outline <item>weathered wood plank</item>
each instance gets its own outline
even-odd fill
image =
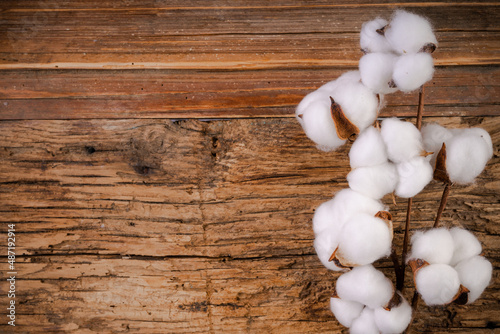
[[[335,79],[348,69],[344,68],[326,69],[246,71],[165,71],[147,70],[123,71],[0,71],[0,119],[77,119],[100,118],[209,118],[293,116],[295,107],[305,95],[328,81]],[[499,115],[500,79],[500,68],[496,66],[489,67],[468,66],[464,67],[438,67],[432,81],[427,84],[425,114],[435,116],[468,116]],[[418,102],[417,94],[398,93],[386,95],[387,105],[381,112],[381,116],[413,116]]]
[[[297,259],[285,257],[241,260],[228,258],[214,259],[167,258],[145,259],[82,256],[77,259],[60,256],[36,256],[19,263],[19,272],[28,278],[18,281],[19,299],[23,300],[16,329],[32,333],[62,330],[69,332],[118,332],[123,331],[155,333],[167,332],[186,333],[227,332],[282,332],[284,328],[292,333],[317,332],[335,333],[343,329],[333,318],[328,309],[328,301],[333,289],[333,283],[338,274],[326,273],[314,256],[304,256]],[[415,326],[420,331],[439,333],[451,332],[480,333],[498,314],[498,310],[492,307],[498,299],[498,284],[496,280],[479,302],[469,307],[421,308]],[[5,296],[0,296],[0,303],[5,302]],[[390,276],[390,270],[382,269]],[[33,317],[39,321],[35,325]]]
[[[337,332],[341,329],[328,310],[328,301],[336,275],[325,270],[314,255],[310,222],[315,207],[346,186],[345,177],[349,170],[346,146],[338,152],[324,153],[315,150],[294,119],[249,119],[204,122],[198,121],[138,120],[0,121],[0,222],[16,224],[18,260],[18,331],[34,333],[52,331],[79,332],[220,332]],[[496,154],[475,184],[454,189],[443,217],[443,225],[461,225],[473,231],[483,244],[485,254],[497,269],[500,265],[500,203],[498,195],[500,172],[500,121],[498,117],[426,118],[446,125],[483,127],[491,133]],[[480,301],[469,307],[421,308],[414,330],[437,333],[480,333],[499,326],[500,278],[496,270],[492,282]],[[414,229],[429,226],[433,221],[442,186],[433,182],[414,201]],[[387,196],[385,200],[395,218],[396,246],[401,243],[406,201],[400,199],[395,207]],[[393,279],[390,262],[384,259],[377,264]],[[7,296],[0,294],[0,304],[5,305]],[[11,330],[4,323],[0,323],[0,330]],[[6,283],[0,282],[3,292]]]
[[[356,66],[359,55],[359,31],[362,23],[378,16],[390,16],[395,7],[400,7],[401,3],[382,5],[364,5],[361,11],[358,4],[350,5],[281,5],[269,6],[244,2],[228,7],[214,7],[206,2],[189,4],[178,7],[167,2],[139,8],[130,7],[116,8],[108,3],[94,2],[85,9],[80,7],[79,2],[73,7],[71,2],[51,2],[38,8],[24,8],[24,3],[9,2],[2,13],[2,24],[0,28],[0,69],[46,68],[95,69],[111,68],[118,69],[150,68],[159,69],[243,69],[304,68],[341,66]],[[440,45],[440,53],[436,55],[436,65],[483,65],[500,63],[498,35],[500,10],[497,3],[462,3],[445,4],[435,3],[431,6],[420,4],[404,6],[430,18],[434,24]]]
[[[114,121],[42,121],[4,122],[0,124],[3,135],[1,157],[5,163],[0,166],[2,189],[2,211],[10,214],[0,219],[8,221],[15,217],[21,221],[27,219],[31,227],[44,229],[42,222],[67,219],[67,233],[81,228],[84,235],[74,236],[76,251],[84,250],[90,241],[102,245],[101,235],[109,235],[117,240],[106,247],[91,247],[113,254],[123,239],[146,236],[148,232],[128,223],[143,219],[140,228],[151,222],[152,234],[158,241],[165,232],[177,231],[181,236],[191,231],[185,225],[192,225],[194,235],[203,234],[205,245],[186,238],[184,247],[189,248],[192,255],[218,256],[228,254],[235,256],[265,256],[265,246],[285,236],[300,243],[309,242],[293,231],[293,223],[308,231],[309,227],[297,219],[297,214],[311,211],[310,201],[319,196],[323,200],[346,185],[345,177],[349,171],[346,147],[335,153],[317,153],[294,120],[238,120],[215,122],[140,120]],[[476,199],[495,195],[498,184],[498,171],[493,160],[492,165],[473,186],[461,188],[455,200]],[[498,135],[498,118],[474,119],[491,132],[495,143]],[[171,255],[179,253],[162,253],[165,247],[151,248],[146,255]],[[47,247],[50,240],[58,240],[53,233],[46,237],[45,250],[56,251],[59,247]],[[245,241],[247,237],[258,241],[251,254]],[[236,240],[242,244],[240,249],[222,245]],[[435,198],[439,198],[440,185],[430,187]],[[489,210],[483,213],[484,205],[479,204],[480,215],[488,215]],[[275,228],[276,236],[269,235],[267,228]],[[465,202],[457,202],[458,206],[470,209]],[[272,218],[262,226],[262,217]],[[129,243],[123,250],[137,246]],[[291,244],[297,251],[302,246]],[[325,191],[318,195],[318,186]],[[297,196],[303,197],[304,201],[297,201]],[[56,232],[64,235],[65,229]]]

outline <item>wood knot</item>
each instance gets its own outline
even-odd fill
[[[136,172],[137,173],[141,175],[147,175],[151,173],[152,173],[153,168],[146,165],[134,165],[133,167]]]
[[[92,146],[85,146],[85,151],[90,155],[96,152],[96,149]]]

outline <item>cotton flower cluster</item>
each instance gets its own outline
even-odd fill
[[[412,308],[386,276],[372,266],[374,262],[391,254],[393,234],[392,217],[380,199],[391,193],[403,198],[411,198],[420,192],[433,178],[450,183],[470,184],[484,168],[493,153],[492,142],[488,133],[481,129],[449,130],[436,124],[428,124],[421,131],[411,123],[395,118],[375,122],[382,107],[385,94],[414,91],[433,78],[434,66],[431,54],[437,47],[437,41],[428,20],[418,15],[397,9],[390,22],[379,18],[363,24],[359,42],[365,55],[359,60],[359,70],[347,72],[305,96],[296,109],[295,115],[307,136],[323,151],[332,151],[349,141],[354,141],[349,152],[351,171],[347,176],[349,187],[336,193],[332,199],[319,205],[313,217],[314,247],[320,261],[327,269],[346,272],[337,279],[335,296],[330,299],[331,310],[339,322],[350,329],[350,333],[402,333],[408,326],[412,317]],[[412,239],[412,250],[409,263],[413,270],[416,289],[428,305],[440,305],[458,301],[471,303],[478,298],[490,281],[492,270],[491,264],[481,255],[481,246],[473,234],[460,228],[446,229],[442,228],[415,233]]]
[[[362,83],[359,71],[352,71],[344,74],[337,79],[325,84],[315,91],[305,96],[296,109],[296,118],[303,128],[306,134],[311,140],[317,144],[317,148],[324,151],[330,151],[335,149],[344,144],[348,138],[339,133],[339,128],[341,124],[336,123],[333,117],[332,112],[333,104],[342,111],[342,116],[346,117],[354,128],[354,135],[371,125],[375,120],[378,114],[379,102],[377,96]]]
[[[399,177],[396,165],[389,161],[388,148],[393,148],[394,143],[387,144],[384,140],[383,133],[374,127],[370,127],[361,133],[353,144],[349,154],[352,170],[347,177],[350,188],[342,190],[336,194],[334,198],[320,205],[315,212],[313,219],[313,229],[315,233],[315,239],[314,246],[320,260],[328,269],[337,270],[370,264],[377,260],[390,254],[393,235],[392,224],[392,217],[380,200],[385,195],[394,191],[398,184]],[[385,122],[401,122],[390,119],[383,122],[382,130]]]
[[[371,198],[380,199],[385,195],[394,191],[397,196],[404,198],[409,198],[415,196],[433,179],[433,169],[424,151],[421,132],[412,124],[393,117],[382,122],[381,130],[371,127],[362,132],[352,146],[349,155],[352,170],[347,179],[351,188]]]
[[[318,149],[325,151],[334,150],[368,127],[373,124],[383,103],[383,95],[398,91],[409,92],[415,90],[431,79],[434,73],[433,60],[430,54],[437,46],[437,41],[432,31],[431,25],[425,18],[399,9],[394,15],[390,23],[379,18],[363,24],[360,37],[360,42],[362,49],[366,54],[359,60],[359,70],[345,73],[337,79],[327,83],[305,96],[296,109],[295,116],[309,138],[316,143]]]
[[[413,124],[399,120],[395,118],[387,119],[382,122],[381,133],[383,139],[386,144],[388,153],[388,158],[397,165],[398,181],[395,191],[396,195],[403,198],[409,198],[414,196],[420,192],[432,179],[433,173],[433,168],[429,162],[429,158],[426,158],[427,152],[424,150],[421,133]]]
[[[313,229],[315,233],[314,247],[319,258],[325,267],[335,271],[371,263],[390,254],[392,239],[392,222],[379,213],[385,210],[385,206],[380,202],[350,189],[342,189],[332,199],[322,204],[317,208],[313,218]]]
[[[364,265],[366,266],[357,267],[339,277],[336,284],[337,296],[330,298],[330,309],[340,323],[345,326],[350,328],[350,334],[391,333],[400,333],[406,329],[411,320],[412,308],[400,293],[395,291],[391,281],[371,265]]]
[[[432,78],[434,71],[433,59],[431,53],[437,48],[437,41],[431,25],[427,19],[418,15],[402,10],[397,10],[394,14],[390,23],[383,19],[379,18],[363,24],[361,32],[360,45],[365,54],[359,61],[359,68],[362,81],[368,88],[379,94],[388,94],[400,90],[404,92],[410,92],[416,90]]]
[[[450,303],[460,298],[462,303],[472,303],[480,296],[489,283],[492,275],[492,266],[490,262],[480,255],[482,248],[476,237],[470,232],[461,228],[455,227],[449,230],[445,228],[432,229],[424,232],[420,231],[415,233],[412,238],[412,249],[409,261],[414,271],[415,286],[427,305],[441,305]]]
[[[405,125],[414,125],[395,119],[387,119],[382,124],[382,130],[370,126],[358,136],[349,153],[350,164],[353,169],[347,177],[350,188],[341,190],[330,200],[321,204],[316,210],[313,219],[313,228],[315,235],[314,247],[320,260],[328,269],[337,270],[353,269],[339,277],[336,287],[338,296],[331,299],[331,309],[340,323],[349,328],[351,333],[400,333],[406,328],[411,320],[411,308],[407,301],[396,291],[389,279],[373,267],[373,262],[390,254],[393,236],[391,215],[380,200],[385,194],[393,192],[399,183],[398,168],[399,164],[414,157],[410,152],[415,151],[419,157],[422,145],[421,138],[399,138],[399,136],[383,138],[384,128],[392,131],[402,125],[405,135],[408,131]],[[397,297],[398,303],[389,307],[389,302],[393,296]]]
[[[435,123],[426,124],[422,129],[423,141],[425,150],[429,150],[435,152],[433,156],[434,161],[444,142],[445,145],[446,155],[445,167],[450,182],[460,184],[468,184],[473,183],[475,178],[483,171],[488,161],[493,155],[493,149],[491,137],[484,129],[478,128],[456,129],[447,129]]]

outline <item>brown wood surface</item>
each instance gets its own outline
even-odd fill
[[[358,36],[361,23],[380,15],[388,18],[395,8],[404,7],[431,18],[439,41],[434,79],[426,85],[424,120],[455,127],[479,126],[487,129],[493,138],[494,156],[474,185],[454,187],[441,223],[446,226],[462,226],[476,233],[494,269],[492,282],[480,299],[470,306],[419,307],[412,333],[496,333],[500,325],[500,104],[500,5],[491,1],[380,3],[369,1],[183,1],[12,1],[0,1],[0,250],[0,333],[348,333],[329,312],[328,304],[338,273],[328,272],[314,255],[311,219],[315,208],[347,185],[348,145],[331,154],[317,151],[292,116],[296,105],[304,95],[347,70],[355,69],[360,56]],[[432,226],[443,187],[434,181],[414,199],[413,229]],[[7,224],[16,224],[16,328],[7,325]],[[387,97],[387,105],[380,116],[414,117],[418,95],[397,93]],[[399,198],[395,206],[389,196],[383,198],[394,217],[395,244],[400,250],[407,202]],[[394,280],[391,262],[384,258],[375,264]],[[414,289],[408,272],[405,293],[409,299]]]

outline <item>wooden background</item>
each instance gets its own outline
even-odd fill
[[[311,218],[316,207],[346,185],[348,146],[330,154],[317,151],[293,118],[294,108],[304,95],[358,65],[360,24],[379,16],[389,18],[395,8],[405,8],[431,18],[440,46],[435,53],[436,71],[434,79],[426,85],[424,121],[457,127],[480,126],[491,132],[495,155],[474,185],[454,188],[442,221],[445,226],[462,225],[475,233],[484,246],[484,255],[494,264],[493,280],[481,299],[471,306],[420,307],[412,333],[497,333],[500,323],[500,193],[500,3],[483,1],[390,3],[356,0],[330,1],[203,0],[142,1],[80,0],[14,1],[0,1],[0,213],[1,229],[0,331],[7,333],[117,333],[346,333],[327,308],[337,274],[324,269],[314,254]],[[16,328],[7,325],[7,223],[16,225]],[[413,229],[432,225],[443,185],[433,182],[414,199]],[[397,93],[389,97],[381,116],[414,117],[418,95]],[[385,197],[395,218],[395,244],[400,246],[407,202],[399,198],[396,207]],[[376,263],[392,280],[394,276],[389,260]],[[406,295],[411,296],[414,287],[408,278]]]

